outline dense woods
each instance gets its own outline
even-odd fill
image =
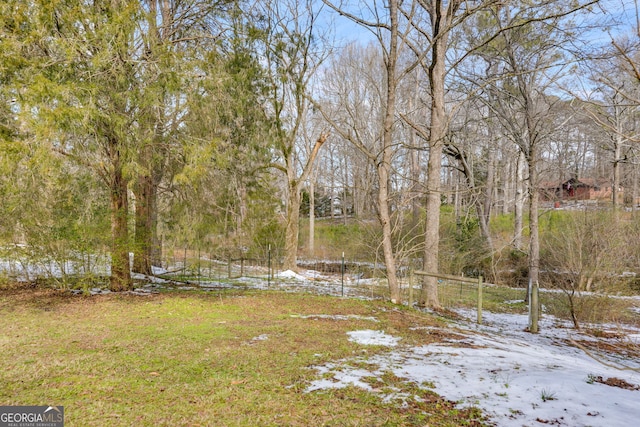
[[[163,252],[186,248],[224,257],[243,255],[264,258],[268,247],[276,248],[285,269],[295,269],[299,257],[337,256],[345,250],[368,261],[383,260],[391,299],[399,302],[398,273],[405,266],[453,274],[482,275],[491,283],[517,285],[535,282],[572,291],[607,290],[629,285],[630,273],[640,273],[640,154],[640,60],[639,11],[622,0],[468,1],[391,0],[382,2],[181,0],[4,0],[0,5],[0,242],[2,257],[17,252],[27,257],[65,263],[71,259],[89,267],[104,255],[109,259],[111,290],[132,289],[131,271],[147,274],[162,263]],[[317,245],[314,231],[325,223],[343,230],[331,249]],[[425,278],[420,305],[439,306],[435,278]]]

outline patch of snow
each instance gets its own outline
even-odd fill
[[[136,280],[145,281],[149,283],[168,283],[169,281],[165,279],[157,277],[145,275],[145,274],[131,272],[131,277]]]
[[[280,278],[289,279],[293,279],[301,281],[305,281],[308,279],[303,276],[294,272],[291,270],[286,270],[275,275],[275,277]]]
[[[320,379],[312,382],[310,386],[305,390],[308,392],[325,389],[340,388],[344,388],[351,385],[359,387],[367,390],[371,390],[371,386],[366,382],[362,381],[363,378],[373,376],[371,372],[361,368],[360,369],[342,370],[338,365],[332,364],[329,364],[315,368],[320,376],[327,373],[332,373],[333,377],[330,379]]]
[[[629,341],[630,342],[637,345],[640,345],[640,334],[630,334],[626,336],[626,337]]]
[[[151,268],[152,274],[156,275],[167,274],[169,271],[159,266],[152,266]]]
[[[328,279],[328,276],[326,276],[319,272],[315,270],[304,270],[299,274],[303,277],[310,279],[317,279],[324,278]]]
[[[543,420],[568,426],[581,425],[603,426],[622,425],[640,415],[636,403],[639,392],[612,387],[597,383],[587,384],[589,376],[618,377],[622,376],[635,384],[640,384],[640,375],[625,373],[605,367],[584,355],[559,346],[549,346],[501,337],[485,337],[478,335],[470,338],[470,345],[462,347],[438,344],[415,348],[404,355],[405,359],[401,366],[394,368],[394,374],[418,382],[429,381],[435,384],[435,391],[442,396],[466,406],[478,406],[501,426],[516,426],[527,425]]]
[[[231,288],[232,286],[231,284],[214,281],[215,282],[208,282],[210,281],[205,282],[203,281],[198,284],[200,288]]]
[[[606,366],[591,358],[579,349],[567,345],[566,339],[578,333],[565,323],[548,316],[541,320],[541,334],[531,334],[523,331],[527,324],[527,315],[485,313],[486,325],[461,324],[465,329],[456,331],[462,339],[409,348],[396,348],[385,354],[349,359],[317,368],[324,378],[310,384],[307,391],[356,385],[368,390],[371,377],[379,377],[389,369],[396,375],[420,386],[429,388],[443,397],[464,406],[477,406],[497,425],[507,427],[546,424],[565,426],[623,426],[640,417],[640,390],[630,390],[595,382],[593,378],[618,378],[636,386],[640,385],[640,361],[624,361],[637,371],[621,370]],[[378,338],[395,339],[379,331],[356,331],[348,334],[358,342],[379,344]],[[372,369],[362,369],[363,362],[371,365]],[[595,338],[581,334],[580,340]]]
[[[277,275],[269,281],[266,276],[261,278],[251,277],[242,277],[234,279],[234,283],[254,289],[264,290],[271,289],[276,289],[288,292],[301,292],[310,293],[316,295],[326,295],[341,296],[364,299],[372,299],[371,293],[374,286],[379,286],[386,289],[386,284],[383,283],[383,279],[369,279],[365,281],[354,282],[346,278],[343,285],[339,276],[320,281],[318,280],[307,280],[303,278],[298,278],[298,280],[284,280],[278,275]]]
[[[351,315],[335,315],[315,314],[310,315],[291,315],[291,317],[306,319],[318,319],[341,320],[365,320],[375,322],[380,322],[377,318],[371,316]]]
[[[391,336],[382,331],[372,330],[361,330],[357,331],[351,331],[346,334],[350,336],[349,340],[357,343],[363,345],[379,345],[392,347],[397,345],[399,338]]]
[[[132,291],[130,291],[127,293],[134,295],[148,296],[159,292],[146,288],[137,288]]]

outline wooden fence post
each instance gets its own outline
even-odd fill
[[[184,274],[186,277],[187,273],[187,249],[185,245],[184,249],[183,262]]]
[[[411,270],[409,278],[409,294],[408,299],[409,299],[408,303],[409,307],[413,307],[413,301],[414,295],[413,296],[414,289],[413,291],[414,279],[414,274],[413,270]]]
[[[482,317],[483,295],[483,277],[479,275],[478,280],[478,288],[477,315],[477,322],[480,326],[482,323]]]
[[[538,333],[539,309],[539,285],[537,281],[530,284],[530,290],[531,294],[529,299],[530,309],[529,307],[530,315],[530,319],[529,332],[534,333]]]

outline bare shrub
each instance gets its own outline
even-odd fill
[[[608,212],[586,210],[581,212],[552,212],[546,222],[547,227],[543,235],[542,265],[545,281],[553,287],[562,290],[566,297],[571,319],[577,329],[583,316],[602,305],[588,303],[589,299],[580,298],[584,292],[606,292],[621,281],[617,279],[624,268],[624,263],[627,258],[625,240],[624,236],[628,227],[626,221],[622,220],[616,212]]]

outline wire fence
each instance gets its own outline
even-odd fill
[[[385,266],[381,263],[371,262],[350,258],[298,260],[298,272],[304,273],[303,284],[291,282],[296,272],[284,271],[281,250],[267,247],[263,257],[232,256],[188,248],[165,247],[160,265],[153,268],[153,275],[163,277],[178,284],[182,283],[189,284],[226,285],[241,278],[249,280],[255,279],[256,286],[261,286],[266,281],[266,286],[275,285],[288,289],[332,295],[377,298],[390,298]],[[58,287],[72,286],[74,278],[80,276],[99,279],[110,275],[110,259],[108,251],[87,253],[75,252],[53,253],[45,258],[23,245],[0,248],[0,275],[18,281],[34,282],[42,278],[53,278]],[[438,275],[438,296],[441,306],[448,309],[468,308],[477,310],[480,323],[483,305],[482,296],[483,288],[481,280],[455,276]],[[418,300],[420,289],[419,276],[425,274],[410,265],[398,265],[398,277],[404,303],[412,305]],[[133,266],[133,253],[131,259]]]
[[[108,252],[54,251],[48,251],[46,255],[26,245],[16,244],[0,248],[0,276],[4,276],[13,280],[31,282],[44,278],[54,278],[58,279],[70,276],[105,276],[110,274],[110,257]]]
[[[427,277],[431,277],[438,281],[438,298],[442,306],[446,308],[475,305],[477,316],[477,323],[482,325],[483,297],[483,279],[481,275],[477,278],[472,278],[427,272],[426,271],[416,270],[414,274],[420,276]]]
[[[167,271],[205,279],[233,279],[241,277],[264,277],[267,273],[273,276],[283,271],[283,258],[278,251],[269,251],[262,257],[234,257],[212,253],[206,253],[195,250],[185,249],[175,249],[166,251],[162,261],[162,267]],[[342,259],[324,259],[298,260],[297,265],[299,269],[312,270],[323,275],[345,274],[359,278],[385,278],[385,268],[383,264],[342,257]]]

